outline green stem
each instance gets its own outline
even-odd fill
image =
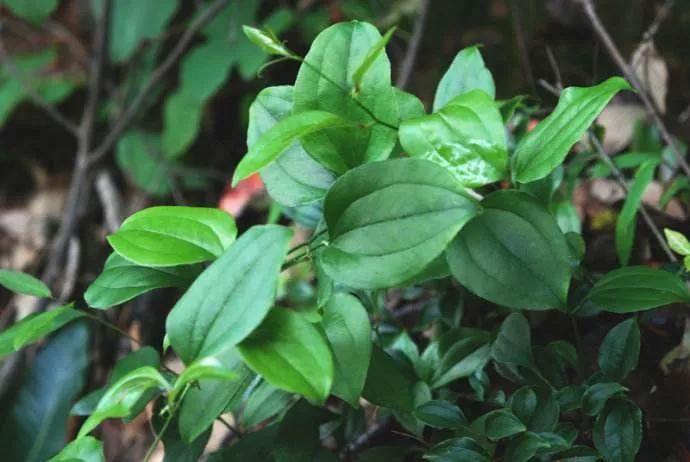
[[[153,442],[147,451],[143,462],[149,462],[150,459],[157,446],[160,442],[165,432],[172,421],[174,416],[175,409],[171,409],[168,416],[165,421],[161,429],[157,434]]]

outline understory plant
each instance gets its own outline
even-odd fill
[[[305,57],[298,56],[267,30],[244,27],[247,37],[279,60],[301,63],[294,85],[264,88],[249,108],[248,151],[234,172],[234,184],[257,173],[281,211],[311,233],[297,242],[292,228],[278,224],[254,225],[239,236],[233,217],[218,209],[159,205],[132,214],[108,240],[114,250],[81,301],[26,318],[0,334],[0,354],[7,355],[58,330],[77,336],[81,317],[97,318],[97,310],[111,309],[156,288],[175,287],[185,290],[167,317],[164,346],[145,346],[118,361],[107,384],[78,400],[71,412],[85,417],[75,439],[50,461],[103,460],[102,443],[93,436],[106,418],[132,419],[153,401],[154,448],[162,440],[168,461],[197,460],[206,445],[214,421],[221,418],[241,435],[208,458],[212,461],[428,460],[433,461],[634,461],[643,437],[643,416],[623,382],[637,366],[641,339],[637,312],[690,301],[684,270],[677,265],[662,269],[629,265],[639,202],[634,193],[652,179],[661,159],[648,159],[639,166],[615,236],[620,268],[600,275],[581,265],[586,246],[572,199],[575,181],[589,159],[587,149],[563,162],[613,96],[630,87],[617,76],[590,87],[565,87],[554,110],[528,132],[529,109],[520,97],[496,101],[493,79],[476,46],[460,51],[438,84],[430,112],[416,96],[394,87],[385,47],[394,30],[383,35],[371,24],[356,21],[336,24],[319,33]],[[577,328],[578,319],[604,312],[628,314],[603,337],[595,367],[585,368]],[[573,340],[545,336],[547,343],[532,343],[533,326],[547,315],[575,325]],[[24,274],[3,271],[0,282],[14,291],[50,297],[47,287]],[[294,277],[313,282],[314,291],[296,303],[286,296],[286,281]],[[176,373],[162,366],[160,351],[179,356],[185,368]],[[386,439],[389,428],[407,437]],[[413,324],[404,319],[410,312],[418,318]]]

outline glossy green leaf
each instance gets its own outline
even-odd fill
[[[491,97],[483,91],[474,90],[453,99],[445,106],[432,114],[403,121],[400,127],[399,136],[401,145],[410,156],[428,159],[440,165],[452,173],[464,187],[477,187],[500,180],[506,175],[508,160],[505,131],[502,118]]]
[[[492,349],[492,356],[495,361],[502,363],[530,368],[534,366],[534,357],[532,352],[530,327],[526,318],[521,313],[512,313],[503,321]]]
[[[334,369],[332,355],[327,343],[321,332],[301,315],[291,310],[275,308],[268,315],[257,329],[237,347],[246,363],[268,381],[283,389],[300,394],[308,398],[322,402],[328,397],[333,381]]]
[[[589,299],[604,310],[617,313],[627,313],[646,310],[674,303],[690,303],[690,294],[686,285],[681,278],[674,274],[658,269],[641,266],[630,266],[610,272],[596,282],[589,295]]]
[[[446,251],[451,274],[467,288],[479,296],[497,304],[519,309],[540,310],[565,306],[571,273],[568,246],[565,238],[554,219],[530,194],[508,190],[495,192],[486,196],[481,203],[485,212],[471,220],[454,239]]]
[[[367,312],[358,299],[351,295],[343,293],[335,293],[324,307],[324,311],[322,323],[333,354],[335,372],[332,393],[350,403],[353,407],[357,407],[358,403],[366,378],[371,356],[372,343],[371,338],[371,327]]]
[[[444,353],[438,366],[433,373],[431,384],[432,388],[439,388],[461,378],[469,377],[476,372],[482,369],[491,358],[491,347],[489,343],[489,339],[484,335],[472,335],[460,340]]]
[[[497,440],[509,437],[527,430],[525,426],[514,414],[508,410],[500,409],[489,412],[473,422],[472,427],[485,435],[492,440]]]
[[[269,32],[249,26],[243,25],[242,28],[245,35],[249,40],[268,54],[289,57],[295,57],[295,55],[286,48],[284,44],[279,41],[274,35]]]
[[[170,403],[174,403],[188,385],[191,385],[203,379],[209,379],[227,381],[232,381],[238,378],[238,375],[228,368],[219,360],[213,357],[206,357],[195,361],[183,370],[177,378],[168,394],[168,399]]]
[[[492,459],[483,447],[469,437],[462,437],[460,438],[453,438],[445,440],[437,444],[424,454],[424,459],[433,462],[490,462]]]
[[[0,285],[15,293],[30,295],[44,298],[48,298],[52,297],[50,289],[40,280],[29,274],[23,272],[3,269],[0,269]]]
[[[454,98],[474,90],[482,90],[493,99],[495,96],[495,86],[492,75],[485,65],[478,46],[473,46],[461,50],[456,56],[448,69],[440,81],[436,90],[434,99],[433,110],[436,111],[443,107]]]
[[[361,128],[334,128],[309,135],[302,140],[306,151],[323,165],[340,174],[348,169],[364,163],[387,158],[396,143],[396,131],[376,121],[395,126],[398,121],[397,105],[390,77],[390,63],[385,53],[379,54],[362,78],[359,92],[353,97],[352,92],[354,86],[353,75],[358,66],[363,62],[367,54],[382,37],[374,26],[363,22],[354,21],[335,24],[322,31],[313,42],[297,76],[294,92],[294,114],[315,110],[331,111]]]
[[[66,446],[55,456],[48,460],[48,462],[105,462],[105,458],[103,450],[103,443],[95,438],[86,436],[73,441]]]
[[[124,417],[130,414],[131,409],[140,399],[146,393],[151,389],[166,391],[171,388],[170,384],[154,367],[144,366],[129,373],[110,386],[99,402],[93,414],[83,424],[78,434],[77,439],[86,436],[103,421],[109,418]]]
[[[86,302],[93,308],[106,308],[123,303],[151,290],[160,288],[171,287],[185,288],[191,284],[195,277],[199,274],[200,268],[196,266],[156,267],[140,266],[125,259],[116,253],[112,253],[105,262],[103,271],[91,284],[87,289],[84,295]]]
[[[690,241],[682,234],[676,231],[666,228],[664,231],[667,243],[672,250],[677,253],[684,256],[690,255]]]
[[[140,265],[157,267],[174,266],[213,260],[221,255],[235,239],[237,231],[234,219],[228,213],[218,209],[181,206],[158,206],[142,210],[127,218],[116,233],[108,236],[108,241],[116,252],[126,259]]]
[[[425,108],[423,102],[416,96],[405,91],[401,90],[396,87],[394,90],[396,100],[398,107],[399,117],[401,121],[407,120],[408,119],[420,117],[425,115]]]
[[[360,65],[355,70],[352,75],[352,81],[356,92],[359,92],[364,76],[385,50],[385,48],[398,27],[394,26],[389,29],[372,47],[365,56]]]
[[[12,13],[18,17],[34,24],[39,24],[52,14],[58,6],[59,0],[2,0],[2,6],[8,7]]]
[[[260,385],[253,390],[247,401],[241,416],[240,423],[247,428],[251,428],[285,411],[286,408],[295,401],[293,394],[281,389],[264,380]]]
[[[119,0],[113,4],[109,28],[109,52],[111,60],[119,64],[130,58],[144,40],[156,37],[164,31],[178,7],[178,0],[162,0],[155,2],[143,2],[139,0]]]
[[[599,350],[598,363],[601,370],[608,379],[616,382],[621,381],[631,372],[637,367],[640,350],[640,331],[636,319],[631,318],[620,323],[610,330],[604,339]]]
[[[275,161],[292,144],[310,134],[332,127],[348,125],[353,125],[351,122],[335,114],[319,110],[310,110],[293,114],[282,119],[265,132],[253,145],[242,159],[237,167],[233,176],[232,184],[235,185],[241,180],[260,170]],[[357,128],[349,127],[349,131],[360,130]]]
[[[0,333],[0,357],[7,355],[41,339],[56,331],[66,324],[85,315],[84,313],[74,309],[71,304],[63,306],[44,312],[31,314],[12,325]]]
[[[595,416],[601,412],[608,400],[612,397],[625,393],[629,389],[616,382],[604,382],[602,383],[596,383],[588,387],[582,396],[582,412],[588,415]]]
[[[417,407],[414,412],[416,417],[427,425],[436,428],[440,428],[455,429],[467,424],[467,419],[459,407],[447,401],[441,400],[431,400]]]
[[[271,197],[281,204],[292,207],[313,202],[324,197],[328,189],[335,180],[334,174],[322,166],[306,153],[300,143],[295,142],[273,162],[259,171]],[[249,124],[247,132],[247,144],[250,149],[255,145],[262,135],[291,113],[293,90],[291,86],[279,86],[265,88],[259,93],[249,109]]]
[[[462,188],[448,172],[430,161],[419,159],[396,159],[366,165],[353,169],[338,179],[327,195],[324,206],[324,215],[329,229],[330,241],[322,255],[322,263],[325,270],[336,282],[359,288],[379,288],[396,286],[419,273],[440,254],[462,226],[479,211],[478,204],[464,193]]]
[[[277,287],[278,276],[292,236],[291,230],[277,225],[253,226],[227,249],[224,254],[203,272],[176,304],[167,319],[166,328],[173,348],[187,365],[197,358],[216,355],[232,347],[247,337],[263,320],[273,303]]]
[[[561,93],[558,104],[554,111],[542,121],[520,141],[513,156],[513,171],[515,179],[522,183],[526,183],[537,180],[546,176],[563,161],[571,148],[582,136],[610,100],[617,92],[630,88],[629,84],[623,79],[619,77],[613,77],[593,87],[568,87]]]
[[[61,450],[67,440],[69,423],[69,412],[71,404],[84,387],[89,360],[89,328],[83,323],[75,323],[57,332],[38,353],[19,386],[15,394],[9,395],[0,415],[0,445],[2,449],[2,459],[7,461],[44,462]]]
[[[622,266],[626,266],[629,261],[635,237],[636,223],[636,219],[638,211],[641,206],[642,198],[645,189],[653,179],[657,162],[644,162],[637,171],[631,184],[624,204],[616,223],[615,238],[616,248],[619,260]]]
[[[593,439],[595,446],[606,462],[634,462],[641,443],[642,431],[642,412],[636,405],[629,401],[621,401],[617,400],[609,403],[604,410],[597,418],[593,432]]]
[[[374,404],[403,412],[413,412],[415,403],[414,384],[409,376],[403,372],[394,359],[378,346],[374,344],[371,359],[364,388],[362,394],[364,398]]]

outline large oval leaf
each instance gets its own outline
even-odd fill
[[[162,267],[152,267],[140,266],[125,259],[116,253],[112,253],[105,262],[103,271],[86,290],[84,297],[89,306],[96,308],[107,308],[127,301],[137,296],[154,289],[169,287],[188,287],[199,273],[201,268],[197,265],[190,266]]]
[[[681,278],[674,274],[662,270],[641,266],[630,266],[610,272],[598,280],[590,292],[589,297],[593,302],[604,310],[619,313],[627,313],[645,310],[673,303],[690,303],[690,294],[686,285]]]
[[[305,397],[323,402],[330,393],[334,373],[332,356],[326,340],[316,327],[298,313],[290,310],[277,308],[272,310],[261,325],[245,340],[237,347],[247,364],[268,381],[279,387],[289,391],[301,394]]]
[[[437,87],[434,100],[433,109],[435,112],[443,107],[452,99],[473,90],[481,90],[488,94],[491,98],[495,98],[495,86],[492,75],[486,67],[478,47],[473,46],[461,50],[456,56],[448,69],[440,81]]]
[[[595,447],[607,462],[633,462],[640,447],[642,435],[642,412],[633,402],[617,400],[609,403],[597,418],[592,435]]]
[[[281,265],[285,257],[292,232],[287,228],[275,225],[254,226],[246,232],[216,261],[201,274],[177,303],[167,318],[166,328],[172,346],[183,361],[187,364],[198,358],[214,355],[228,349],[244,339],[261,323],[274,301]]]
[[[452,242],[447,251],[447,257],[452,274],[466,287],[481,297],[498,304],[514,308],[541,310],[565,306],[570,277],[567,242],[553,217],[529,194],[513,191],[499,191],[486,196],[482,202],[484,213],[470,221]]]
[[[516,180],[522,183],[526,183],[540,179],[546,176],[563,161],[571,148],[581,137],[613,96],[619,91],[630,88],[627,82],[619,77],[613,77],[595,86],[591,87],[568,87],[561,93],[558,104],[553,113],[548,116],[521,140],[517,147],[513,157],[513,169]]]
[[[479,212],[480,208],[475,201],[466,196],[460,184],[445,170],[432,162],[421,159],[396,159],[368,164],[351,170],[336,181],[326,197],[324,211],[331,241],[322,256],[322,264],[327,273],[336,281],[353,287],[364,288],[392,287],[418,274],[442,252],[448,243],[469,219]]]
[[[370,364],[368,370],[367,377],[362,394],[364,398],[374,404],[403,412],[413,412],[415,405],[414,383],[409,375],[401,369],[393,358],[377,345],[373,345]]]
[[[507,153],[505,131],[501,115],[492,98],[481,90],[474,90],[453,99],[444,107],[434,114],[406,120],[401,124],[399,134],[401,145],[411,156],[426,158],[442,166],[452,173],[461,184],[468,187],[477,187],[500,180],[505,176],[507,168]]]
[[[269,194],[278,202],[284,205],[292,207],[312,202],[322,198],[335,179],[333,174],[307,154],[300,143],[296,141],[272,163],[263,168],[260,172]],[[249,109],[249,124],[247,132],[247,144],[250,149],[256,144],[260,136],[291,113],[293,88],[289,86],[278,86],[264,89],[259,93]]]
[[[358,299],[351,295],[343,293],[335,293],[324,308],[323,325],[334,356],[335,375],[332,393],[356,407],[365,382],[370,361],[372,344],[371,339],[371,327],[367,312]]]
[[[331,170],[341,173],[353,167],[369,161],[385,159],[394,147],[396,139],[396,131],[375,121],[373,117],[390,125],[396,125],[398,121],[397,105],[390,77],[390,63],[385,53],[379,54],[363,77],[356,96],[351,93],[354,89],[353,73],[366,58],[369,51],[382,38],[376,27],[363,22],[353,21],[333,25],[320,33],[314,41],[299,70],[294,89],[294,113],[310,110],[322,110],[332,112],[359,124],[362,128],[336,128],[310,135],[303,139],[303,144],[308,153]]]
[[[119,231],[108,237],[108,241],[116,252],[126,259],[143,266],[175,266],[212,260],[220,256],[236,237],[236,225],[231,215],[219,209],[178,206],[161,206],[148,208],[136,213],[125,220]]]

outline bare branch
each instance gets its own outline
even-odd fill
[[[424,30],[430,0],[421,0],[414,25],[413,32],[409,42],[407,50],[400,67],[396,84],[397,88],[404,89],[408,85],[415,63]]]

